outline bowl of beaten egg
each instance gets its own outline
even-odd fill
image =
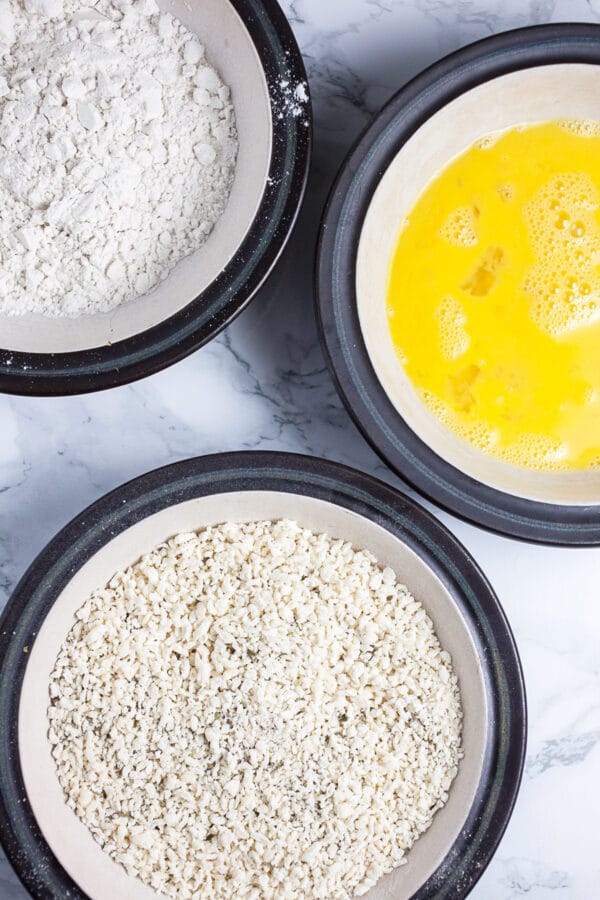
[[[184,357],[218,333],[251,299],[274,265],[294,225],[306,184],[311,140],[310,104],[303,61],[286,19],[274,0],[208,0],[198,5],[179,0],[102,0],[90,11],[74,0],[1,1],[0,17],[0,390],[16,393],[65,394],[110,387],[148,375]]]
[[[389,102],[355,146],[334,187],[324,219],[318,254],[318,313],[326,353],[340,393],[363,434],[400,475],[441,506],[480,525],[515,537],[559,544],[600,543],[600,218],[600,27],[561,24],[522,29],[491,37],[447,57],[417,77]]]

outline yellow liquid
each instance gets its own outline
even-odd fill
[[[481,140],[452,162],[423,192],[402,229],[391,267],[388,292],[388,320],[397,353],[415,388],[431,410],[464,439],[484,451],[519,466],[541,470],[586,469],[600,466],[600,123],[568,121],[518,128]]]

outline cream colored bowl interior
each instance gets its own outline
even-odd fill
[[[160,323],[184,307],[204,290],[223,269],[241,243],[254,218],[264,190],[271,156],[271,115],[267,84],[258,54],[245,26],[229,0],[204,0],[200,3],[191,3],[186,0],[157,0],[160,8],[177,16],[189,29],[198,34],[207,51],[207,58],[231,89],[238,131],[239,149],[234,182],[226,209],[207,240],[199,250],[182,260],[159,286],[147,295],[106,313],[82,316],[74,319],[44,317],[39,315],[0,316],[0,347],[8,350],[41,353],[74,351],[98,347],[124,339]]]
[[[358,251],[356,280],[359,317],[367,349],[379,380],[395,407],[414,432],[442,458],[479,481],[510,494],[535,500],[568,505],[600,503],[600,472],[541,473],[520,469],[486,455],[470,446],[446,428],[420,401],[396,355],[386,318],[386,293],[390,263],[403,219],[407,216],[422,190],[441,169],[482,135],[520,124],[570,117],[585,117],[600,120],[600,66],[581,64],[561,64],[518,71],[489,81],[467,92],[435,113],[403,146],[385,173],[372,199],[363,227]],[[406,298],[406,302],[418,302],[418,298]]]
[[[43,834],[60,863],[92,900],[149,900],[158,896],[149,888],[129,876],[103,852],[64,801],[47,740],[48,681],[56,656],[74,621],[74,614],[94,588],[105,584],[116,571],[131,564],[158,543],[180,531],[226,521],[249,521],[259,519],[292,518],[307,527],[349,540],[357,547],[370,549],[383,565],[390,565],[430,613],[442,645],[451,653],[460,682],[464,714],[464,756],[445,807],[435,817],[432,825],[410,851],[408,864],[385,877],[367,896],[372,900],[383,898],[406,900],[435,870],[458,835],[468,813],[481,774],[487,736],[487,710],[481,665],[469,633],[450,595],[436,575],[411,549],[384,529],[361,516],[321,500],[277,492],[241,492],[199,498],[169,508],[147,518],[111,540],[75,574],[56,601],[30,651],[19,707],[19,736],[20,758],[29,801]]]

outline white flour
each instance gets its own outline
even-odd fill
[[[105,311],[143,294],[160,282],[180,258],[199,248],[224,210],[233,178],[237,148],[234,113],[227,88],[206,61],[202,45],[175,17],[160,13],[154,0],[94,0],[93,7],[80,0],[0,0],[0,313],[19,314],[34,312],[54,316],[68,316]]]

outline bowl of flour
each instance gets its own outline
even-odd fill
[[[49,544],[16,589],[0,624],[0,651],[6,661],[0,680],[0,716],[10,725],[0,735],[0,840],[31,895],[147,900],[158,897],[267,898],[390,898],[465,897],[485,869],[508,822],[517,793],[524,759],[526,718],[524,688],[516,649],[503,613],[489,584],[461,544],[423,509],[387,485],[346,467],[292,454],[242,452],[189,460],[140,477],[96,502]]]
[[[234,317],[255,293],[275,262],[293,226],[304,191],[310,151],[310,104],[303,64],[291,32],[276,3],[253,0],[208,0],[199,5],[167,0],[0,0],[0,320],[2,324],[0,388],[10,392],[54,394],[100,389],[142,377],[173,362],[205,343]]]

